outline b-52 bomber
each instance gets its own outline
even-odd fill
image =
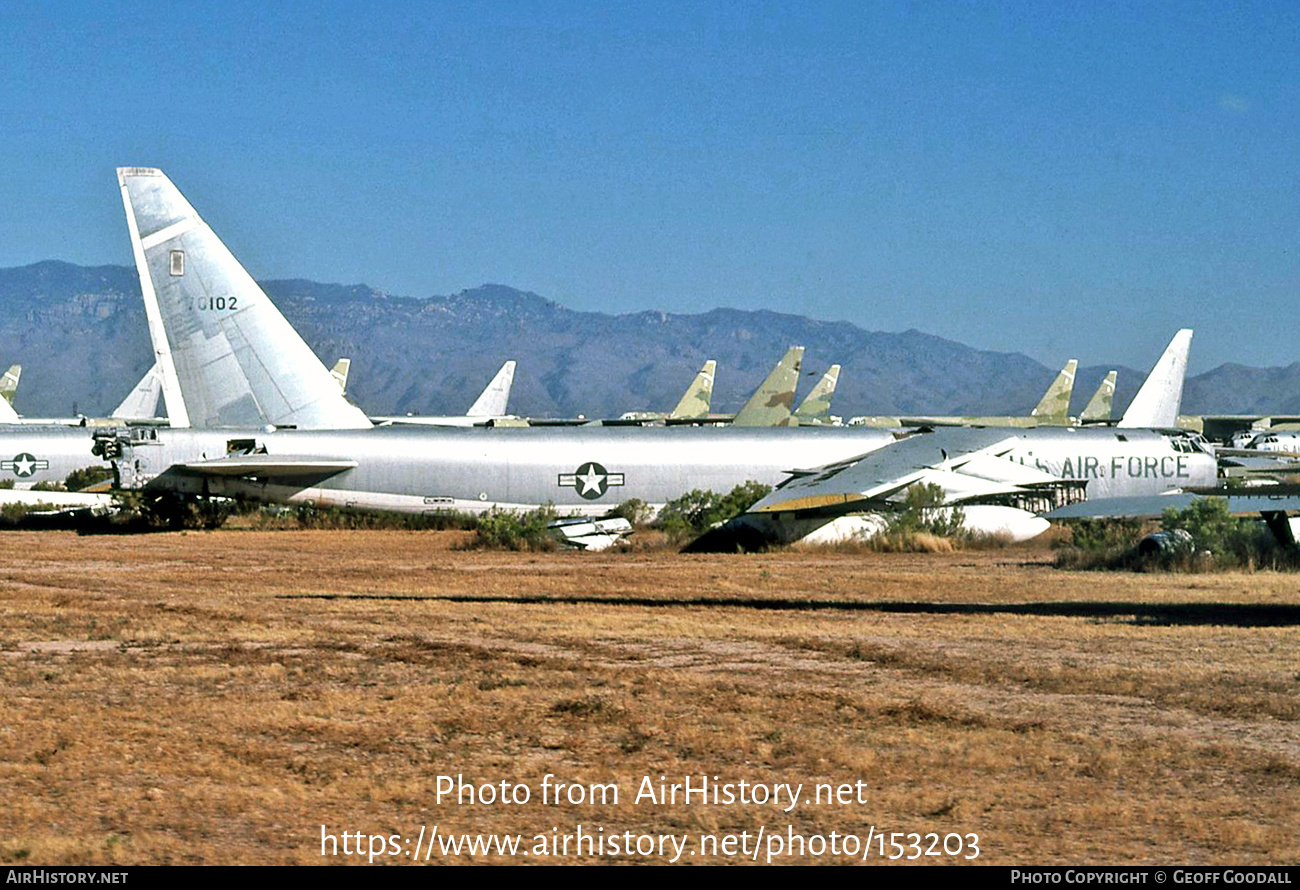
[[[1047,427],[1012,430],[987,427],[945,427],[921,430],[888,447],[843,461],[794,472],[785,481],[741,516],[695,543],[696,550],[750,548],[809,539],[833,541],[873,534],[881,528],[881,514],[897,509],[913,485],[935,485],[941,490],[944,508],[960,507],[965,516],[980,516],[985,527],[996,522],[990,508],[1028,536],[1035,527],[1029,517],[1085,500],[1148,497],[1192,490],[1213,490],[1218,482],[1218,460],[1199,434],[1176,429],[1191,330],[1179,331],[1135,397],[1117,428]],[[1138,428],[1132,421],[1137,416],[1156,418],[1158,428]],[[1020,519],[1004,512],[1009,508],[1025,513]],[[1038,531],[1046,529],[1046,520],[1036,519]]]
[[[916,480],[943,484],[953,503],[1001,507],[998,517],[968,509],[968,528],[1023,537],[1038,527],[1033,511],[1095,492],[1153,493],[1213,481],[1214,461],[1188,433],[1119,430],[940,430],[899,439],[891,432],[831,427],[790,430],[736,427],[503,429],[377,428],[346,400],[330,374],[202,219],[159,170],[124,167],[118,175],[172,427],[96,432],[95,452],[113,463],[120,487],[178,496],[239,496],[270,502],[417,512],[530,508],[551,502],[561,514],[598,516],[629,497],[657,505],[697,487],[723,491],[749,479],[776,483],[793,467],[808,467],[754,508],[782,526],[772,540],[791,539],[787,515],[802,520],[819,510],[828,521],[863,509],[886,509]]]
[[[1028,428],[1042,426],[1062,426],[1104,424],[1110,422],[1117,372],[1109,371],[1077,419],[1070,417],[1068,412],[1078,363],[1072,358],[1062,369],[1033,410],[1027,415],[955,415],[879,416],[867,415],[851,418],[848,424],[878,428],[957,426],[979,426]]]
[[[776,483],[790,466],[845,458],[894,442],[892,433],[819,427],[794,433],[780,429],[720,427],[643,428],[597,427],[493,429],[374,427],[360,410],[347,403],[323,366],[248,274],[166,176],[152,168],[122,168],[118,174],[152,339],[174,428],[101,433],[96,448],[114,462],[121,487],[199,496],[237,496],[284,503],[417,512],[530,508],[550,503],[562,514],[600,515],[629,497],[658,505],[693,489],[727,490],[749,479]]]

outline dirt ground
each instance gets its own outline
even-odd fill
[[[14,532],[0,537],[0,697],[0,862],[32,864],[534,862],[749,862],[1096,863],[1300,863],[1300,652],[1300,590],[1292,574],[1129,575],[1056,571],[1045,547],[928,554],[782,553],[759,556],[684,556],[672,552],[519,554],[458,551],[464,533],[225,530],[126,537]]]

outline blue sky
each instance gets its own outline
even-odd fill
[[[492,281],[534,291],[578,310],[697,312],[720,305],[786,311],[883,330],[921,329],[982,348],[1023,352],[1055,368],[1067,358],[1148,368],[1177,327],[1194,326],[1193,372],[1227,361],[1266,366],[1300,361],[1300,11],[1286,3],[382,3],[7,3],[0,13],[0,152],[6,171],[0,227],[0,267],[54,258],[87,264],[131,262],[114,167],[161,166],[256,277],[365,283],[396,294],[428,297]]]

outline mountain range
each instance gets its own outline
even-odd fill
[[[1057,372],[1021,354],[984,351],[914,330],[898,333],[870,332],[845,322],[827,322],[789,314],[719,308],[697,314],[671,314],[655,311],[618,315],[573,311],[535,294],[491,283],[449,296],[418,298],[394,296],[364,285],[323,284],[305,280],[271,280],[260,284],[327,366],[342,356],[352,358],[349,397],[370,414],[462,414],[505,359],[518,360],[510,411],[535,417],[614,416],[629,410],[670,410],[706,358],[718,360],[713,410],[736,411],[790,344],[806,346],[802,395],[831,363],[844,365],[833,411],[845,417],[861,414],[981,414],[1028,413]],[[14,406],[26,416],[101,415],[111,411],[153,362],[136,271],[126,266],[85,267],[53,260],[23,267],[0,270],[0,367],[20,362],[25,370]],[[1184,413],[1300,413],[1300,365],[1275,369],[1225,364],[1186,382]],[[1072,412],[1077,413],[1110,366],[1080,367]],[[1146,372],[1121,367],[1115,411],[1126,405]]]

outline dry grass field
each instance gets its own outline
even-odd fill
[[[1274,574],[1124,575],[1056,571],[1046,548],[928,554],[779,553],[761,556],[476,553],[454,549],[464,533],[221,530],[126,537],[14,532],[3,535],[0,640],[0,861],[12,863],[365,863],[365,856],[321,856],[321,833],[389,836],[375,862],[408,863],[419,832],[523,834],[519,854],[428,854],[428,861],[669,861],[673,853],[543,856],[534,845],[583,830],[601,837],[686,836],[682,862],[753,861],[699,850],[700,835],[736,835],[765,862],[774,835],[875,837],[868,861],[879,861],[879,832],[978,836],[979,863],[1300,863],[1300,590],[1295,576]],[[800,804],[635,801],[642,778],[803,786]],[[460,776],[470,782],[527,786],[528,804],[438,803],[438,776]],[[618,803],[541,802],[544,776],[554,782],[617,785]],[[853,785],[853,801],[811,803],[815,785]],[[780,862],[844,860],[844,849],[779,857]]]

